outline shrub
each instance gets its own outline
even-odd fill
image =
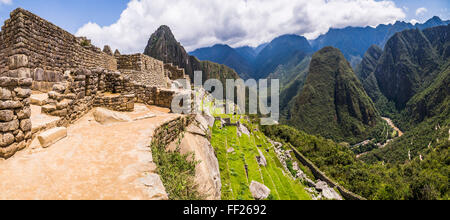
[[[179,144],[175,151],[167,151],[165,146],[159,146],[153,143],[152,148],[152,152],[154,161],[158,168],[157,171],[160,176],[168,194],[169,200],[201,200],[205,198],[198,190],[194,180],[195,176],[195,169],[198,164],[193,153],[182,155],[180,152]]]

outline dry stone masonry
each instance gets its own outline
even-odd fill
[[[173,81],[178,79],[189,80],[182,69],[142,54],[123,55],[117,50],[113,53],[111,48],[106,45],[102,50],[92,45],[89,39],[82,37],[76,37],[64,30],[24,9],[19,8],[11,12],[10,17],[1,28],[0,37],[0,93],[1,97],[0,108],[0,158],[7,158],[28,145],[33,135],[31,123],[30,96],[33,91],[44,93],[45,100],[34,100],[34,104],[42,105],[42,113],[59,117],[56,127],[66,127],[80,118],[95,107],[102,107],[116,111],[133,111],[135,103],[143,103],[167,108],[171,108],[172,99],[179,91],[172,90]]]
[[[25,148],[30,144],[32,135],[31,132],[32,127],[30,118],[31,116],[30,100],[32,80],[31,78],[21,77],[0,77],[0,158],[8,158],[15,154],[16,152]],[[24,55],[14,55],[8,59],[9,61],[9,75],[14,75],[18,72],[29,72],[29,69],[26,68],[28,64],[28,58]]]

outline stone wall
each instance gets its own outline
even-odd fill
[[[8,158],[15,154],[16,152],[25,148],[31,143],[32,134],[31,133],[32,127],[30,118],[31,114],[30,101],[32,78],[2,77],[0,79],[0,158]],[[9,58],[9,75],[14,75],[17,70],[25,71],[28,63],[26,56],[22,55],[17,55]]]
[[[135,99],[135,95],[133,94],[128,95],[116,94],[99,94],[95,99],[94,103],[94,107],[104,107],[106,108],[114,111],[131,112],[134,110]]]
[[[137,96],[136,97],[137,102],[146,104],[150,105],[154,105],[166,108],[171,108],[171,106],[173,98],[176,94],[176,92],[171,90],[157,88],[157,87],[148,86],[140,84],[135,84],[133,89],[133,93]]]
[[[49,98],[46,105],[42,107],[42,111],[47,114],[63,118],[57,126],[66,126],[78,119],[94,107],[105,107],[112,110],[121,111],[133,111],[135,102],[158,106],[167,108],[171,108],[172,99],[176,94],[174,91],[162,89],[157,87],[133,83],[128,77],[123,75],[119,72],[97,68],[93,70],[84,69],[80,69],[73,71],[65,71],[62,81],[54,85],[51,92],[48,93]]]
[[[177,67],[170,63],[166,63],[165,65],[164,63],[164,68],[166,72],[166,73],[171,80],[185,79],[187,77],[185,74],[185,70],[182,68]]]
[[[62,117],[57,126],[67,126],[74,121],[77,120],[93,108],[94,103],[98,90],[98,85],[99,85],[97,72],[84,69],[80,69],[75,71],[66,71],[63,82],[54,85],[52,91],[47,94],[49,98],[47,102],[48,104],[42,107],[42,112],[54,116]]]
[[[161,88],[168,88],[170,80],[166,74],[163,62],[142,54],[134,54],[132,55],[124,55],[116,56],[117,58],[118,69],[120,70],[122,74],[127,75],[133,82]]]
[[[0,57],[6,58],[16,54],[24,54],[28,56],[29,61],[27,66],[33,71],[37,68],[41,68],[44,70],[55,71],[62,75],[64,71],[68,69],[101,67],[105,69],[113,70],[117,70],[117,63],[114,57],[103,52],[98,48],[92,46],[88,40],[84,38],[78,38],[66,31],[39,17],[23,9],[19,8],[11,12],[10,19],[6,20],[1,32]],[[8,68],[6,59],[0,59],[0,73],[8,71]]]
[[[349,191],[335,182],[327,176],[317,167],[302,154],[296,149],[293,147],[291,147],[297,159],[305,166],[309,168],[315,177],[315,178],[323,181],[327,183],[330,187],[337,188],[341,194],[344,199],[348,200],[366,200],[366,199],[354,193]]]
[[[193,116],[181,116],[164,124],[156,129],[153,136],[152,143],[152,147],[153,145],[160,146],[167,146],[178,138],[180,137],[181,133],[185,131],[187,127],[191,124],[193,120]]]
[[[52,90],[53,86],[59,82],[61,82],[63,78],[63,74],[62,73],[50,70],[44,70],[41,68],[37,68],[32,71],[31,72],[31,77],[33,80],[32,90],[43,92],[48,92]]]

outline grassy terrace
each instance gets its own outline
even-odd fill
[[[294,180],[290,175],[285,172],[275,153],[273,146],[268,141],[264,134],[257,130],[253,130],[257,127],[250,124],[246,124],[249,129],[252,133],[250,137],[243,134],[241,138],[237,136],[237,127],[231,126],[220,129],[220,122],[217,122],[213,129],[211,142],[216,151],[219,163],[222,181],[222,200],[251,200],[253,199],[249,189],[249,186],[253,180],[262,183],[271,189],[271,194],[269,199],[276,200],[311,200],[310,195],[304,190],[304,186],[298,181]],[[259,154],[258,149],[262,152],[266,158],[268,163],[267,167],[260,167],[257,162],[256,158]],[[234,153],[226,153],[229,148],[234,148]],[[240,120],[238,116],[233,116],[232,121]],[[222,118],[229,118],[232,116],[221,115]]]

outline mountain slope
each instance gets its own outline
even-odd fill
[[[450,24],[450,21],[442,21],[439,17],[434,17],[423,24],[414,24],[403,22],[396,22],[395,24],[383,25],[385,24],[380,25],[375,28],[371,27],[349,27],[342,29],[330,29],[328,33],[320,36],[315,40],[312,43],[314,49],[318,50],[326,46],[332,46],[341,50],[347,59],[351,60],[355,59],[362,58],[369,47],[375,44],[382,48],[383,48],[386,43],[395,33],[410,29],[415,29],[417,28],[421,30],[432,27]]]
[[[396,104],[398,112],[395,119],[396,124],[404,131],[405,135],[397,139],[384,148],[376,150],[362,158],[369,162],[384,161],[401,163],[420,156],[425,158],[433,152],[436,146],[443,145],[449,139],[450,121],[450,39],[450,25],[426,29],[422,31],[418,30],[408,30],[394,36],[388,43],[377,68],[378,73],[376,76],[381,88],[388,88],[382,90],[384,96],[389,97],[391,103]],[[401,88],[408,88],[411,93],[406,96],[400,92],[406,90]],[[383,80],[384,77],[388,77],[396,82],[389,82],[389,80]]]
[[[235,48],[235,51],[240,55],[249,63],[253,63],[253,62],[256,58],[259,52],[256,51],[256,48],[251,47],[247,46],[243,46],[245,47],[241,47]]]
[[[396,34],[387,42],[384,53],[381,57],[374,73],[377,79],[380,90],[387,98],[395,103],[398,109],[403,109],[410,98],[419,92],[424,85],[431,81],[437,75],[433,72],[439,67],[440,58],[432,44],[422,31],[417,29],[401,32]]]
[[[313,51],[308,41],[304,37],[296,35],[284,35],[275,39],[262,50],[258,55],[255,61],[255,73],[251,76],[256,79],[266,78],[269,74],[276,70],[279,65],[285,64],[291,59],[293,55],[297,55],[302,54],[303,58]]]
[[[216,63],[199,61],[196,57],[188,55],[188,54],[184,48],[175,38],[169,27],[162,25],[156,32],[152,34],[145,49],[144,54],[163,61],[165,63],[171,63],[185,69],[186,74],[188,74],[193,82],[194,78],[194,71],[203,71],[203,82],[214,77],[224,82],[228,79],[238,79],[239,77],[237,73],[231,68]]]
[[[308,76],[302,91],[294,100],[290,107],[289,114],[286,123],[306,132],[312,134],[320,135],[338,141],[343,141],[354,142],[366,137],[379,120],[379,116],[372,102],[365,92],[361,84],[354,73],[346,59],[338,49],[330,47],[326,47],[313,55]]]
[[[172,32],[168,26],[163,25],[156,30],[151,36],[145,49],[144,54],[163,61],[165,63],[171,63],[185,69],[186,74],[193,76],[194,70],[189,62],[190,58],[186,51],[176,39]]]
[[[210,61],[225,65],[229,67],[234,69],[242,78],[246,78],[253,73],[252,65],[248,59],[242,56],[234,49],[226,45],[217,44],[212,47],[198,49],[190,53],[191,55],[196,57],[200,60],[205,61]],[[248,50],[247,53],[251,53]],[[251,57],[251,54],[247,55]]]
[[[362,83],[365,90],[371,99],[376,103],[380,99],[384,98],[378,86],[378,83],[374,73],[376,69],[381,56],[383,54],[383,50],[376,45],[372,45],[365,54],[363,59],[361,63],[356,67],[355,72]]]

